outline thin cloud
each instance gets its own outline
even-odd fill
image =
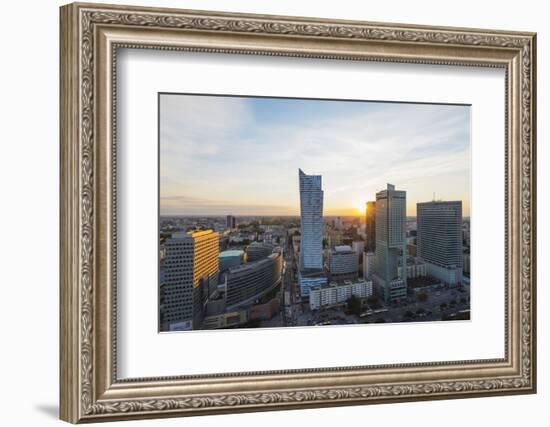
[[[278,100],[246,98],[169,95],[169,102],[164,102],[164,94],[161,98],[160,160],[161,168],[161,208],[184,214],[197,211],[200,198],[210,200],[213,204],[200,204],[200,209],[225,213],[244,205],[249,213],[258,208],[258,214],[264,214],[266,208],[298,214],[298,168],[323,175],[326,213],[346,210],[361,202],[373,199],[376,193],[389,181],[408,191],[408,214],[414,214],[415,203],[426,199],[436,192],[439,198],[461,198],[469,207],[470,185],[470,107],[432,105],[327,101]],[[168,199],[177,196],[182,199]]]

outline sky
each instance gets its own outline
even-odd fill
[[[407,215],[415,216],[417,202],[435,200],[463,200],[463,216],[470,216],[470,106],[351,101],[161,94],[159,99],[160,189],[160,210],[162,215],[299,215],[298,171],[300,167],[306,174],[321,174],[324,193],[324,216],[363,214],[366,201],[375,200],[375,194],[390,183],[407,192]]]

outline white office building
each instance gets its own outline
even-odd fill
[[[463,264],[462,239],[462,201],[431,201],[433,202],[417,203],[417,255],[427,263],[428,274],[441,280],[447,284],[454,285],[461,284]]]
[[[358,280],[356,281],[347,281],[340,283],[330,282],[332,283],[319,286],[315,286],[310,289],[309,305],[311,310],[317,310],[321,308],[328,307],[345,303],[351,296],[355,296],[359,298],[367,298],[372,295],[373,291],[372,281]]]
[[[427,263],[414,259],[410,258],[407,260],[406,271],[406,275],[403,274],[403,267],[401,264],[398,268],[398,273],[400,278],[403,277],[412,278],[423,277],[427,275]]]
[[[361,254],[365,249],[365,242],[363,241],[353,241],[352,244],[352,248],[357,254]]]
[[[358,254],[349,246],[337,246],[330,252],[329,259],[329,269],[331,281],[337,281],[358,279]]]

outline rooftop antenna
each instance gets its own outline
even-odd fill
[[[433,192],[433,200],[435,203],[435,192]]]

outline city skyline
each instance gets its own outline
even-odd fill
[[[470,216],[470,110],[469,106],[367,102],[305,100],[273,98],[248,98],[162,94],[160,100],[160,215],[211,216],[231,215],[240,216],[299,216],[300,204],[295,185],[296,170],[300,167],[312,174],[322,175],[325,195],[324,216],[363,216],[366,202],[375,198],[376,191],[388,182],[407,189],[406,216],[416,216],[416,203],[437,199],[462,201],[464,217]]]
[[[300,226],[281,219],[266,224],[248,219],[239,224],[231,214],[208,222],[201,218],[161,221],[159,239],[159,327],[161,331],[292,326],[399,322],[439,320],[470,320],[469,289],[470,282],[469,267],[470,239],[469,224],[462,221],[462,201],[434,201],[417,204],[418,215],[416,223],[407,224],[405,211],[407,191],[390,184],[376,193],[376,201],[368,201],[370,216],[364,229],[356,226],[346,227],[340,216],[328,228],[323,225],[324,192],[322,175],[310,175],[298,169],[298,186],[300,197]],[[374,249],[365,245],[374,238]]]

